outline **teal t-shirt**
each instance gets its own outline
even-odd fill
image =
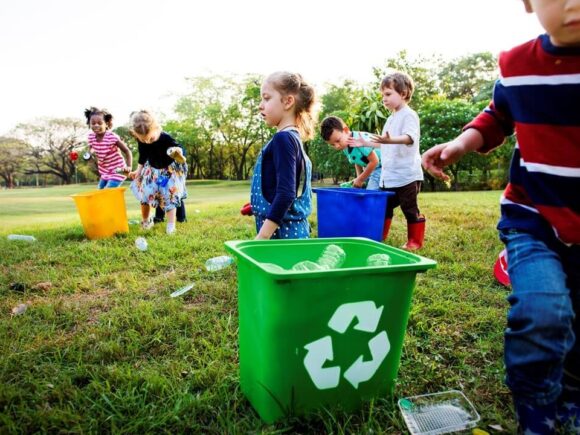
[[[377,167],[377,168],[381,168],[380,152],[375,152],[375,148],[371,147],[348,147],[343,150],[343,152],[346,156],[351,164],[358,164],[359,166],[366,167],[370,161],[368,157],[373,151],[377,156],[379,161]],[[353,138],[361,137],[370,142],[371,138],[368,133],[362,132],[353,131],[352,134]]]

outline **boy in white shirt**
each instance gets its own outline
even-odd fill
[[[370,142],[360,138],[352,138],[348,141],[350,146],[369,146],[380,147],[382,168],[380,184],[381,190],[390,191],[396,194],[388,199],[384,228],[384,238],[386,239],[393,215],[394,208],[400,206],[407,220],[408,234],[408,240],[402,248],[412,251],[419,249],[423,246],[426,218],[420,213],[417,202],[417,197],[424,179],[421,164],[421,158],[419,145],[420,137],[420,123],[417,113],[408,106],[414,91],[414,84],[410,76],[401,72],[394,72],[384,77],[381,83],[381,89],[383,104],[391,113],[383,128],[381,136],[374,136]]]

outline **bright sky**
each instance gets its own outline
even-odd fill
[[[384,65],[385,59],[406,48],[411,56],[438,53],[450,58],[481,51],[499,52],[537,36],[542,30],[535,16],[526,14],[521,0],[220,0],[99,0],[7,0],[0,3],[0,134],[5,134],[19,123],[32,121],[35,117],[82,117],[83,108],[93,105],[106,107],[112,112],[118,125],[125,123],[131,110],[146,108],[167,113],[171,109],[176,95],[185,89],[185,77],[215,73],[221,74],[268,73],[281,69],[300,72],[317,87],[351,78],[363,83],[372,79],[372,67]]]

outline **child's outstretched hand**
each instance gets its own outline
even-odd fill
[[[477,129],[469,128],[463,132],[453,140],[433,147],[425,152],[422,156],[422,167],[433,176],[444,181],[449,181],[450,177],[441,170],[446,166],[450,165],[460,160],[462,156],[469,152],[480,149],[484,144],[484,139],[482,135]]]
[[[139,174],[138,171],[131,171],[133,172],[129,172],[127,176],[129,179],[133,180],[137,178],[138,178]]]
[[[182,149],[179,147],[172,147],[167,150],[167,154],[178,163],[183,165],[186,161],[185,157],[183,155]]]
[[[350,137],[347,140],[347,142],[348,146],[353,147],[362,147],[369,146],[365,141],[365,140],[360,137],[356,138]]]
[[[457,141],[455,140],[435,146],[425,152],[422,156],[422,167],[433,176],[444,181],[449,181],[450,177],[443,172],[443,168],[458,161],[465,153],[463,145]]]
[[[390,138],[389,133],[387,132],[383,135],[379,135],[373,134],[371,138],[372,141],[376,143],[382,144],[386,144],[390,143],[388,141]]]

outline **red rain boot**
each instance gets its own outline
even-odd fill
[[[392,220],[390,217],[389,219],[385,219],[384,224],[383,232],[382,236],[382,240],[385,241],[386,241],[391,226]]]
[[[426,222],[425,218],[423,218],[416,222],[412,223],[408,223],[408,241],[404,244],[402,248],[410,251],[414,251],[419,249],[423,246],[425,230],[425,226]]]

